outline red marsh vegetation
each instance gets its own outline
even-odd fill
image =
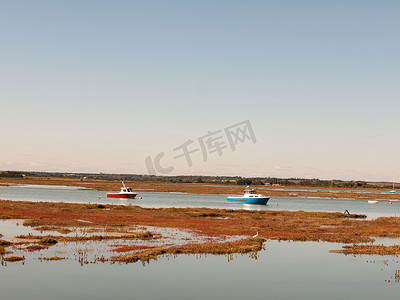
[[[99,226],[110,227],[141,225],[193,230],[208,236],[224,236],[243,235],[252,236],[258,231],[260,236],[268,239],[310,241],[323,241],[345,243],[355,243],[372,241],[374,237],[400,237],[400,218],[392,217],[384,217],[373,220],[364,220],[365,216],[337,213],[293,211],[256,211],[198,208],[163,208],[155,209],[132,206],[81,204],[14,201],[0,200],[0,218],[27,219],[25,225],[34,226],[87,227],[87,228]]]

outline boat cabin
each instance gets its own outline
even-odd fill
[[[125,187],[127,188],[121,188],[121,192],[124,193],[129,192],[133,192],[133,190],[129,187]]]
[[[257,194],[255,190],[253,189],[246,189],[244,194],[249,196],[250,197],[255,197]]]
[[[253,189],[248,189],[250,190],[245,190],[245,193],[248,194],[256,194],[256,191]]]

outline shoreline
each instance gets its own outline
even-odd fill
[[[359,191],[340,188],[315,188],[294,186],[277,188],[264,185],[252,185],[251,187],[255,189],[260,193],[272,197],[287,197],[291,198],[304,197],[310,198],[315,197],[321,198],[340,199],[349,198],[359,200],[368,200],[387,201],[400,200],[400,193],[392,194],[386,193],[386,190],[380,189],[374,189],[370,191],[363,189]],[[130,181],[125,181],[125,184],[138,191],[182,193],[197,194],[241,194],[246,186],[234,185],[230,186],[206,183],[182,183],[160,182]],[[86,179],[82,180],[78,179],[52,178],[47,178],[42,177],[38,178],[0,178],[0,185],[21,184],[30,185],[56,185],[71,186],[87,188],[103,191],[119,191],[121,185],[121,181],[111,181]]]

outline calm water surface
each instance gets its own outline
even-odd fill
[[[256,260],[247,255],[235,255],[232,260],[225,256],[201,256],[189,255],[173,257],[162,257],[144,266],[140,263],[128,264],[95,263],[82,266],[74,260],[42,262],[34,258],[0,267],[0,283],[1,299],[268,299],[397,299],[400,292],[400,284],[394,278],[395,272],[400,269],[399,258],[391,256],[347,256],[329,253],[329,250],[340,248],[341,245],[328,243],[268,241]],[[128,200],[105,199],[106,192],[70,187],[38,186],[0,186],[0,199],[82,203],[108,203],[130,205],[139,205],[143,207],[199,207],[274,210],[293,210],[342,212],[346,209],[353,213],[365,213],[371,218],[382,216],[398,216],[400,211],[399,202],[370,204],[366,201],[350,199],[298,198],[272,197],[267,206],[245,206],[238,204],[227,204],[225,195],[213,195],[170,193],[156,193],[149,191],[138,191],[142,199]],[[4,223],[0,223],[0,234]]]
[[[268,241],[265,250],[261,251],[257,260],[246,256],[237,255],[231,260],[224,256],[197,257],[193,255],[161,258],[144,266],[140,263],[126,265],[105,263],[91,264],[81,267],[79,264],[67,261],[51,262],[27,261],[24,266],[20,263],[9,264],[5,267],[0,267],[0,283],[2,299],[398,299],[400,284],[393,279],[396,270],[400,268],[397,258],[384,258],[376,256],[354,257],[328,253],[336,246],[328,243],[294,242],[284,242]]]

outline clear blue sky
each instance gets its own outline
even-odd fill
[[[165,153],[160,165],[174,167],[170,175],[189,174],[297,177],[340,179],[400,181],[400,120],[399,116],[400,100],[400,2],[396,1],[52,1],[0,1],[0,129],[2,142],[0,146],[0,169],[79,172],[148,173],[145,160],[148,156],[153,160],[159,152]],[[173,159],[179,152],[173,150],[191,139],[198,146],[199,137],[249,119],[258,142],[245,141],[237,145],[236,152],[226,147],[220,157],[217,152],[209,153],[205,162],[200,150],[192,155],[193,164],[191,168],[183,158]]]

